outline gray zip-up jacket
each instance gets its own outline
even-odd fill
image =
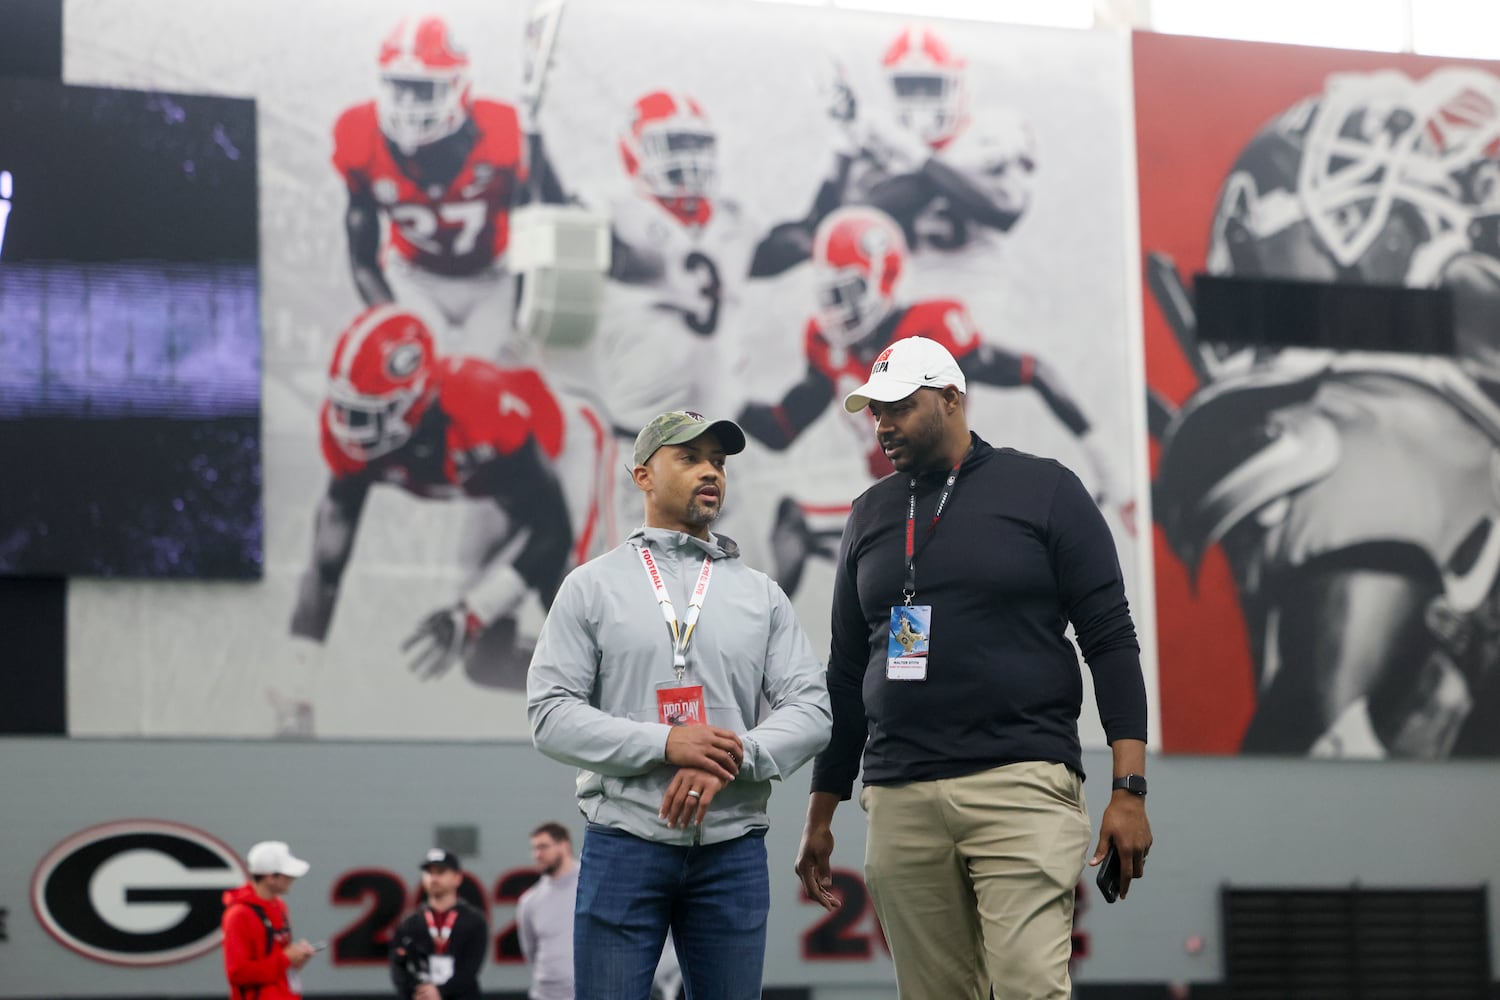
[[[564,580],[541,631],[528,675],[528,715],[536,747],[548,756],[580,768],[576,789],[585,818],[657,842],[678,844],[723,842],[766,827],[770,781],[788,776],[827,745],[832,727],[825,673],[782,590],[764,574],[745,565],[733,540],[713,534],[708,542],[681,532],[642,526],[621,546],[573,570]],[[683,620],[706,553],[714,559],[713,573],[688,653],[684,685],[702,684],[709,724],[740,733],[746,752],[737,777],[713,799],[701,829],[671,829],[657,816],[666,790],[677,769],[664,761],[669,726],[658,721],[657,687],[675,683],[670,636],[638,551],[649,545],[679,618]]]

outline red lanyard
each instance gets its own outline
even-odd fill
[[[916,476],[911,476],[909,483],[910,492],[905,537],[905,551],[906,573],[903,589],[904,603],[910,607],[916,592],[915,549],[915,513],[917,497],[916,492],[918,481]],[[951,471],[946,481],[934,512],[927,534],[924,538],[924,546],[935,531],[938,521],[953,491],[963,461],[962,457]]]
[[[441,925],[434,919],[433,912],[430,908],[425,908],[423,912],[429,932],[434,944],[434,954],[443,955],[446,951],[453,927],[456,922],[458,912],[456,907],[443,914]]]

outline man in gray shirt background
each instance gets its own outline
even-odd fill
[[[573,922],[578,880],[570,832],[562,823],[550,821],[538,826],[530,835],[533,858],[541,874],[540,880],[520,897],[517,908],[517,928],[523,956],[533,968],[528,1000],[573,1000]],[[651,1000],[679,1000],[682,978],[673,943],[669,935],[652,983]]]
[[[765,840],[770,781],[788,776],[828,743],[831,716],[824,672],[783,591],[764,574],[745,565],[733,540],[708,530],[725,503],[726,457],[744,449],[744,434],[733,422],[676,410],[653,419],[636,438],[633,477],[644,496],[645,524],[618,548],[577,568],[564,580],[541,632],[528,676],[528,715],[537,749],[580,770],[577,786],[580,809],[589,821],[580,862],[574,926],[575,1000],[647,1000],[661,948],[670,929],[690,993],[719,1000],[760,1000],[770,893]]]
[[[534,829],[530,835],[533,859],[542,873],[539,881],[523,893],[517,904],[517,929],[522,952],[532,971],[528,1000],[573,1000],[573,922],[578,873],[569,831],[561,823],[547,822]]]

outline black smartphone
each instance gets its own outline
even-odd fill
[[[1106,902],[1113,904],[1118,897],[1120,885],[1120,857],[1112,842],[1107,853],[1099,868],[1096,880],[1097,885]]]

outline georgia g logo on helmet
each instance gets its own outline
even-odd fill
[[[425,354],[420,344],[410,342],[400,344],[390,351],[386,359],[386,369],[388,376],[394,380],[404,380],[415,374],[425,361]]]
[[[221,939],[222,893],[245,882],[247,875],[235,851],[212,836],[191,827],[167,821],[137,819],[112,822],[80,831],[54,847],[40,862],[32,880],[31,903],[42,928],[67,948],[94,960],[116,965],[147,966],[170,964],[198,956],[217,947]]]

